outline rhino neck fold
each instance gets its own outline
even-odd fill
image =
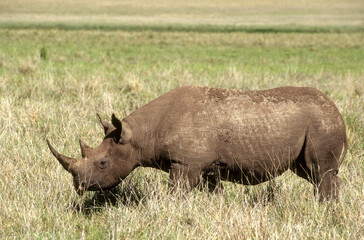
[[[155,160],[155,150],[154,152],[155,141],[153,137],[154,133],[148,121],[144,120],[145,119],[137,120],[134,116],[130,115],[123,119],[123,126],[125,122],[125,124],[129,127],[131,131],[133,136],[130,142],[132,149],[131,157],[137,162],[135,167],[142,166],[150,166]]]

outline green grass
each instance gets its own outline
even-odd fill
[[[363,118],[364,108],[364,37],[363,33],[210,33],[142,31],[136,32],[120,31],[1,29],[0,35],[0,238],[51,238],[72,239],[77,238],[100,239],[110,238],[117,239],[285,239],[289,238],[336,239],[363,239],[363,218],[364,130]],[[71,177],[51,155],[44,140],[48,137],[61,153],[75,157],[80,155],[76,139],[80,136],[94,147],[102,141],[103,133],[95,114],[99,113],[107,119],[113,111],[121,118],[165,92],[178,86],[192,84],[241,89],[263,89],[287,85],[316,87],[324,92],[335,102],[343,116],[347,127],[350,149],[339,174],[342,179],[340,202],[319,204],[315,198],[310,184],[289,172],[276,179],[273,189],[274,200],[266,201],[273,187],[268,184],[248,187],[224,182],[225,191],[217,195],[194,191],[181,199],[167,193],[167,174],[151,169],[137,169],[115,190],[105,196],[93,193],[80,197],[74,191]]]
[[[304,26],[292,24],[274,26],[276,25],[262,25],[264,26],[256,25],[250,25],[246,26],[236,25],[220,25],[198,24],[141,24],[99,23],[50,22],[30,22],[24,21],[7,22],[0,22],[0,28],[5,29],[41,29],[45,30],[49,29],[68,30],[87,30],[110,31],[117,31],[115,30],[134,32],[150,31],[157,32],[188,32],[211,33],[232,33],[236,32],[259,33],[351,33],[364,32],[364,25],[352,26],[343,25],[323,26]]]

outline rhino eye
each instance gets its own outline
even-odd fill
[[[109,163],[108,165],[108,160],[104,159],[100,160],[97,162],[97,167],[100,169],[106,169],[104,168],[108,167]]]

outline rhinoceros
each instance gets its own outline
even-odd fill
[[[78,159],[67,157],[58,153],[46,139],[50,150],[65,169],[73,175],[75,189],[80,195],[85,191],[107,190],[116,186],[137,167],[152,167],[169,173],[169,189],[173,190],[179,188],[190,190],[200,184],[206,184],[208,190],[215,191],[222,187],[220,180],[241,183],[247,185],[255,185],[271,179],[290,169],[299,176],[312,183],[321,200],[337,198],[339,187],[338,171],[348,148],[345,126],[342,117],[334,103],[320,91],[314,88],[302,87],[283,87],[266,90],[253,91],[215,88],[200,86],[182,86],[166,93],[136,110],[120,121],[113,113],[111,123],[105,121],[98,115],[100,121],[104,129],[105,137],[98,147],[92,148],[80,141],[82,157]]]

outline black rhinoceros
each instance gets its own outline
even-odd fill
[[[171,190],[179,184],[182,188],[191,189],[203,181],[207,182],[211,192],[220,185],[220,180],[224,180],[252,185],[261,183],[279,175],[288,169],[314,184],[321,199],[337,197],[339,186],[338,170],[347,150],[346,130],[342,117],[334,103],[320,91],[314,88],[300,87],[282,87],[268,90],[252,91],[214,88],[198,86],[183,86],[168,92],[131,113],[121,121],[112,114],[112,124],[100,119],[105,131],[105,137],[98,147],[92,148],[80,142],[82,158],[74,159],[61,155],[47,142],[51,151],[65,169],[73,175],[75,188],[80,194],[88,190],[103,190],[115,187],[136,168],[140,166],[160,169],[169,173],[170,185]]]

